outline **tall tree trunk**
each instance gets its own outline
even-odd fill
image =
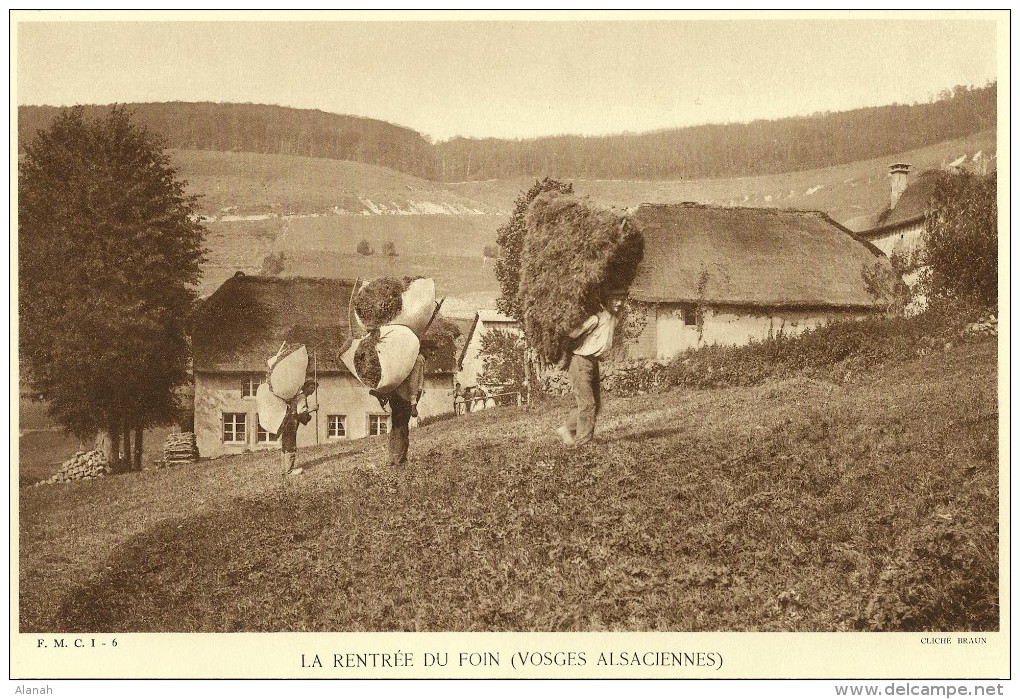
[[[134,435],[133,464],[133,470],[138,471],[142,470],[143,429],[143,428],[136,426]]]
[[[107,431],[106,447],[105,456],[110,467],[116,470],[119,466],[120,441],[121,435],[120,431],[115,426],[111,426]]]
[[[112,464],[111,457],[111,441],[109,431],[104,430],[100,430],[95,437],[93,449],[101,452],[106,460],[108,464]]]
[[[121,464],[123,471],[131,470],[131,431],[129,426],[125,420],[122,424],[122,449]]]

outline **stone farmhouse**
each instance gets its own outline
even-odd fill
[[[204,458],[279,447],[278,435],[266,433],[258,424],[255,396],[259,384],[266,379],[267,361],[285,342],[305,344],[309,351],[308,377],[318,380],[318,393],[309,398],[310,408],[318,407],[311,422],[298,430],[298,447],[302,447],[388,433],[391,416],[346,369],[339,356],[348,330],[346,317],[353,282],[336,279],[247,276],[238,272],[202,303],[193,330],[194,386],[194,419],[198,450]],[[431,330],[423,342],[427,370],[425,390],[418,407],[419,419],[452,412],[456,351],[452,342],[430,341]]]

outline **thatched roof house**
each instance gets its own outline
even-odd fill
[[[644,237],[645,251],[630,289],[634,318],[628,352],[631,356],[671,357],[682,350],[704,344],[742,344],[775,332],[796,333],[836,318],[856,317],[885,310],[893,299],[896,281],[887,258],[876,248],[820,212],[745,208],[725,208],[686,203],[671,205],[644,204],[628,213],[627,222]]]
[[[239,273],[220,286],[200,307],[192,332],[195,382],[195,429],[201,455],[210,456],[278,446],[277,439],[258,430],[254,395],[267,370],[266,360],[277,352],[283,342],[306,345],[309,351],[309,377],[314,373],[320,383],[316,399],[320,407],[312,424],[299,429],[299,446],[382,433],[388,430],[388,415],[339,359],[348,335],[347,318],[352,282],[339,279],[259,277]],[[441,317],[435,321],[421,344],[427,360],[426,393],[418,407],[421,418],[452,411],[452,388],[457,359],[455,348],[457,328]]]
[[[641,205],[627,219],[645,238],[645,252],[630,290],[632,299],[649,302],[687,302],[717,305],[778,308],[831,308],[872,310],[885,307],[887,300],[869,293],[860,269],[883,263],[884,255],[821,212],[747,208],[722,208],[686,203],[674,205]]]

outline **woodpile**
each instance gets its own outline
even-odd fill
[[[163,452],[164,457],[162,465],[167,467],[194,463],[198,459],[199,453],[197,448],[196,435],[192,432],[170,433],[164,441]]]
[[[961,334],[965,337],[977,339],[983,337],[996,337],[998,333],[997,325],[998,327],[997,316],[994,314],[990,314],[974,322],[968,324],[963,330]]]
[[[112,472],[103,452],[99,450],[91,451],[79,451],[70,459],[64,462],[56,474],[43,482],[48,483],[67,482],[96,479]]]

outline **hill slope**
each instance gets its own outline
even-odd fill
[[[997,630],[998,447],[996,343],[982,342],[871,370],[845,382],[843,373],[772,381],[751,389],[678,392],[607,401],[597,443],[592,449],[564,451],[551,432],[567,411],[565,402],[546,403],[539,410],[495,409],[413,430],[411,466],[399,473],[382,466],[386,445],[376,438],[301,452],[306,477],[281,484],[275,454],[253,454],[77,484],[20,490],[20,628],[21,632],[316,631],[674,631]]]
[[[482,259],[482,248],[495,242],[496,229],[507,221],[515,199],[534,182],[532,178],[439,184],[377,166],[318,158],[204,151],[173,151],[172,158],[192,193],[201,195],[200,209],[208,220],[210,259],[204,270],[203,293],[209,293],[237,270],[258,273],[267,254],[285,254],[284,275],[353,277],[386,274],[423,274],[437,277],[442,294],[456,296],[460,314],[491,305],[498,290],[491,266]],[[917,171],[939,166],[965,155],[996,152],[995,133],[986,132],[885,158],[825,169],[745,178],[689,180],[575,180],[575,191],[607,205],[627,208],[644,202],[663,203],[694,201],[713,204],[823,210],[839,221],[879,211],[888,203],[887,163],[897,161],[913,163]],[[381,251],[386,242],[393,242],[399,254],[398,258],[364,257],[354,252],[362,238]]]

